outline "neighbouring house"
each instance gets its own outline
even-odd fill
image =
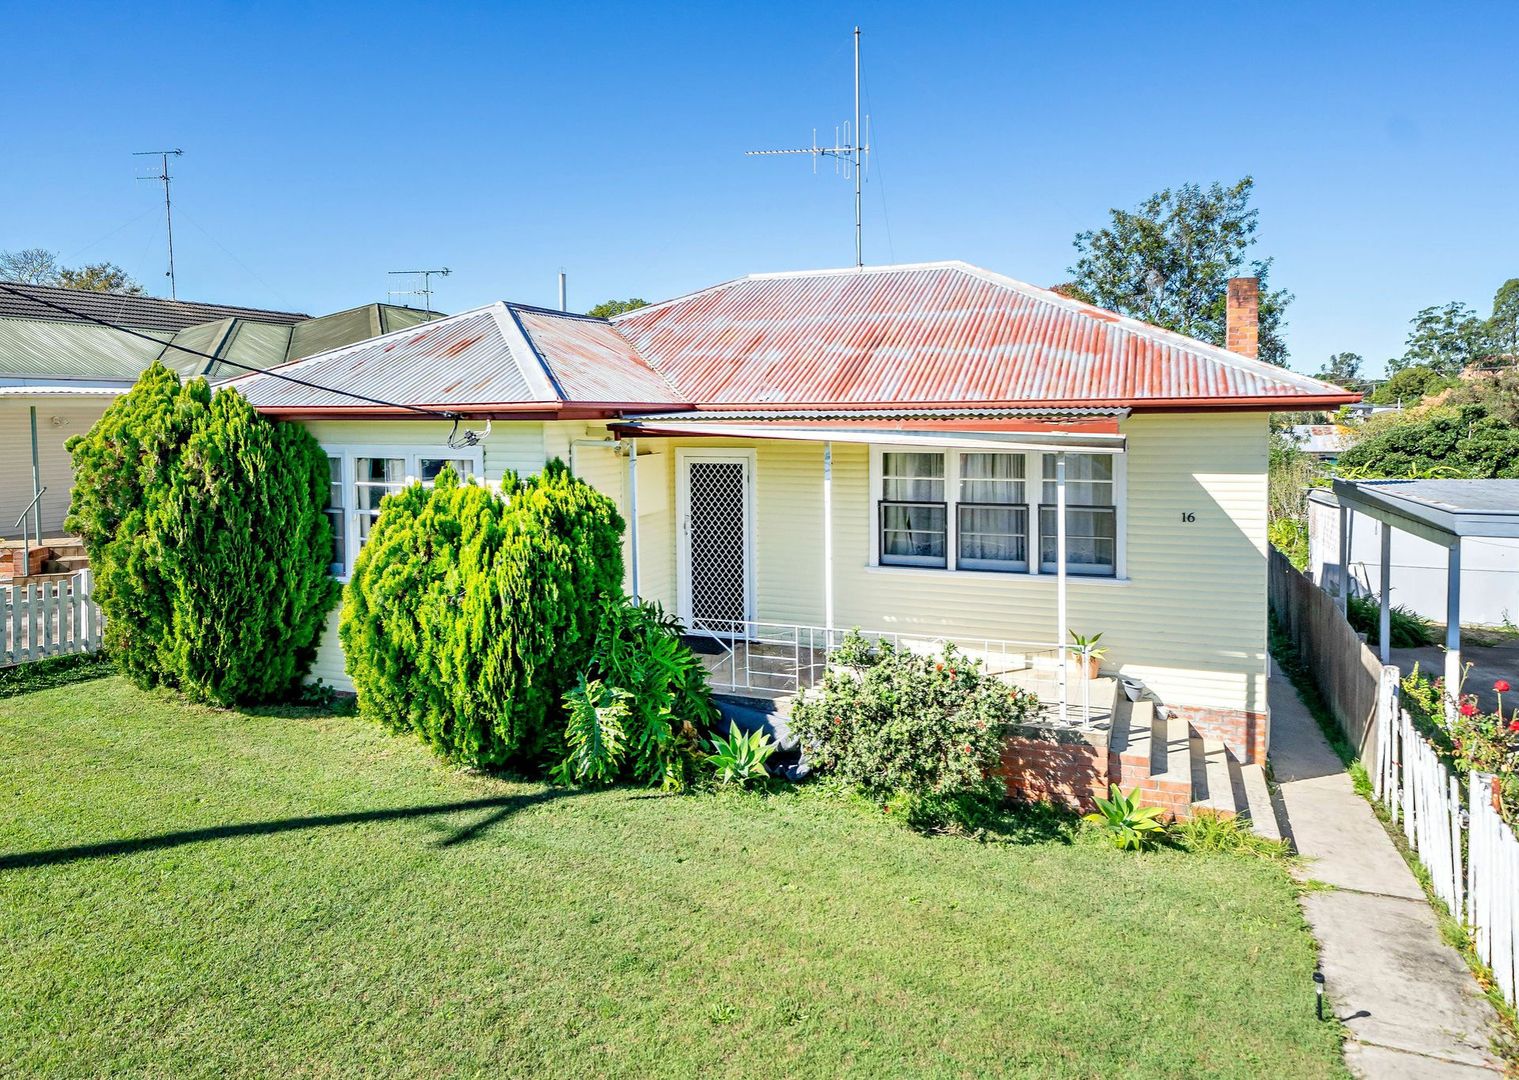
[[[1332,463],[1349,447],[1351,434],[1343,424],[1294,424],[1289,431],[1289,437],[1301,452],[1322,461]]]
[[[1197,801],[1231,811],[1240,768],[1259,769],[1268,743],[1266,523],[1268,412],[1339,408],[1358,395],[1255,359],[1150,326],[959,262],[750,276],[605,320],[501,302],[230,381],[263,413],[305,423],[330,453],[335,574],[346,576],[388,494],[449,464],[489,483],[559,458],[619,503],[627,520],[628,590],[676,612],[706,649],[718,689],[751,697],[783,697],[815,681],[828,647],[850,626],[917,648],[951,640],[1049,703],[1048,724],[1009,745],[1008,767],[1014,791],[1083,800],[1110,780],[1137,783],[1180,814]],[[1253,354],[1257,293],[1230,288],[1230,341]],[[1105,653],[1096,679],[1066,649],[1070,631],[1101,635]],[[316,666],[319,678],[346,687],[334,614]],[[280,379],[280,374],[396,404],[386,407]],[[415,407],[455,416],[431,420]]]
[[[47,488],[29,515],[32,538],[61,532],[72,482],[72,467],[64,445],[71,436],[87,431],[114,398],[125,391],[155,359],[184,374],[220,379],[249,367],[269,367],[435,318],[433,313],[381,304],[371,304],[317,318],[297,313],[6,282],[0,292],[0,442],[13,448],[12,461],[0,475],[0,539],[19,536],[17,521],[41,488]],[[136,332],[123,332],[101,322]]]

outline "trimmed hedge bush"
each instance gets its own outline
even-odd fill
[[[412,731],[448,759],[481,766],[519,764],[540,767],[563,756],[565,723],[562,700],[589,667],[603,602],[621,596],[623,523],[613,501],[574,477],[557,459],[535,477],[506,476],[500,495],[478,484],[463,484],[447,469],[430,489],[418,484],[388,497],[345,589],[340,632],[361,712],[396,730]]]
[[[182,383],[178,375],[155,362],[88,432],[69,441],[76,479],[66,527],[82,535],[96,578],[95,594],[105,617],[105,646],[122,671],[140,686],[173,685],[195,700],[222,705],[280,700],[296,696],[312,661],[325,617],[339,594],[328,572],[332,537],[323,509],[329,488],[326,455],[304,427],[267,420],[233,389],[212,392],[203,378]]]

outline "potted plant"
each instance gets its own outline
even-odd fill
[[[1076,670],[1088,679],[1098,678],[1101,658],[1106,655],[1107,649],[1098,647],[1102,634],[1098,633],[1089,637],[1078,634],[1073,630],[1070,635],[1077,654],[1074,664]]]

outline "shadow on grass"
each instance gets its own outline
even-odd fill
[[[0,872],[169,849],[214,840],[273,834],[333,826],[395,821],[478,810],[494,811],[436,842],[437,847],[451,847],[474,840],[494,825],[531,806],[579,794],[571,790],[554,788],[531,793],[388,809],[291,818],[208,827],[150,836],[43,850],[0,855]]]

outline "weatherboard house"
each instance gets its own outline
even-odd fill
[[[1267,746],[1267,413],[1338,407],[1358,395],[1255,359],[1257,292],[1252,278],[1230,282],[1228,349],[1186,338],[960,262],[752,275],[604,320],[504,301],[310,356],[272,370],[395,405],[379,405],[259,373],[230,380],[262,413],[307,424],[330,455],[335,574],[346,577],[388,494],[449,464],[488,483],[558,458],[621,505],[630,592],[675,611],[705,647],[719,691],[783,701],[815,680],[831,643],[852,626],[916,649],[952,642],[1010,679],[1034,687],[1049,710],[1044,730],[1009,744],[1015,790],[1082,800],[1108,782],[1135,783],[1179,811],[1198,801],[1225,808],[1242,770],[1259,769]],[[346,686],[335,614],[316,664],[321,679]],[[414,410],[452,413],[483,438],[461,450],[452,423]],[[1073,655],[1071,634],[1101,635],[1101,658]]]

